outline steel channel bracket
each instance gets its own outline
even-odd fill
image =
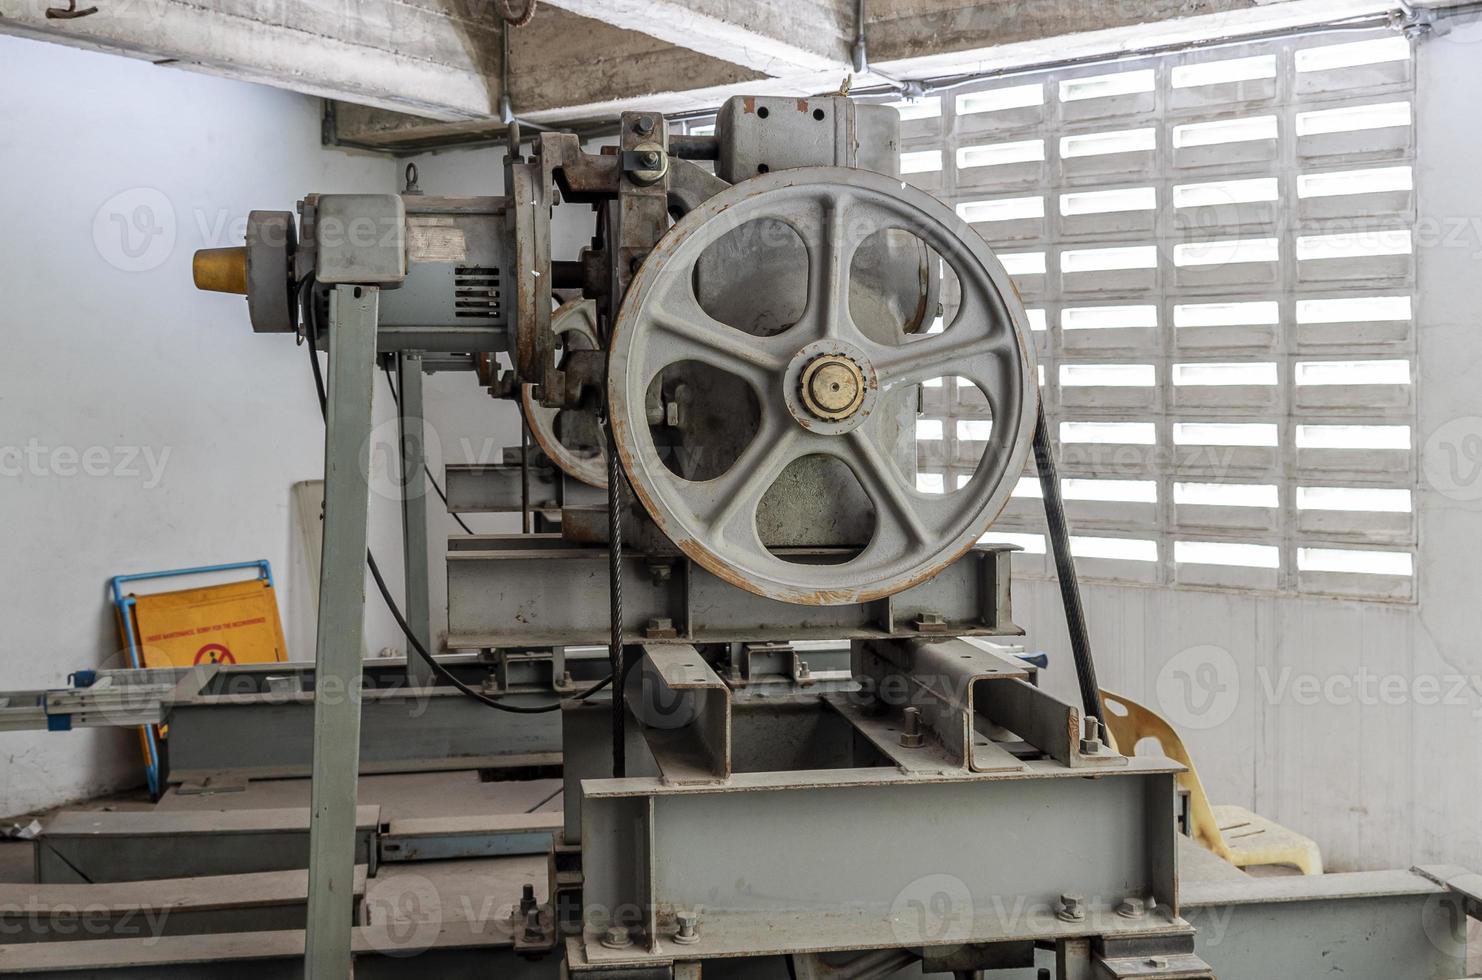
[[[731,774],[731,691],[692,645],[681,643],[643,643],[643,659],[630,676],[624,694],[665,782],[678,785],[724,782]]]
[[[1418,866],[1413,871],[1458,895],[1465,905],[1466,913],[1470,918],[1482,921],[1482,875],[1461,867],[1451,866]]]
[[[985,732],[995,726],[1008,730],[1059,763],[1070,768],[1125,767],[1127,758],[1104,747],[1094,752],[1083,752],[1080,711],[1029,683],[1030,669],[1021,661],[1009,660],[958,637],[855,642],[854,671],[875,684],[876,702],[890,720],[883,735],[892,736],[904,708],[914,707],[951,764],[975,772],[1023,769],[1022,763]],[[858,712],[850,717],[867,722],[866,734],[879,744],[881,724]],[[896,744],[879,746],[899,764],[898,739],[891,738]]]
[[[1092,942],[1094,977],[1098,980],[1135,980],[1140,977],[1149,980],[1216,980],[1212,968],[1194,953],[1195,935],[1191,928],[1181,932],[1165,933],[1160,935],[1099,937]]]

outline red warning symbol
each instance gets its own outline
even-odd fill
[[[227,647],[221,644],[214,643],[205,645],[198,650],[193,661],[198,665],[205,663],[210,664],[236,664],[235,657]]]

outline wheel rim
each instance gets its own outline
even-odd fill
[[[557,435],[557,417],[565,410],[543,406],[533,395],[533,385],[525,384],[521,390],[522,404],[532,437],[545,455],[563,471],[574,478],[593,487],[605,489],[608,485],[605,445],[600,442],[594,453],[582,453],[564,444]],[[585,338],[592,350],[600,348],[596,322],[596,303],[591,300],[573,300],[562,305],[552,316],[552,330],[557,337],[573,334]]]
[[[620,458],[639,498],[664,533],[701,566],[758,595],[797,603],[834,604],[861,602],[893,594],[933,576],[973,546],[1003,507],[1023,469],[1032,440],[1038,384],[1025,313],[1003,268],[978,236],[952,210],[895,178],[843,168],[803,168],[751,178],[706,202],[673,227],[643,264],[614,322],[609,378],[612,427]],[[782,220],[806,245],[809,273],[807,308],[795,326],[773,336],[758,337],[709,317],[693,293],[693,266],[707,247],[729,232],[759,218]],[[650,384],[665,367],[684,361],[702,362],[745,379],[761,403],[757,434],[725,473],[713,479],[692,482],[673,474],[660,457],[646,421],[645,400]],[[982,458],[967,485],[944,495],[925,494],[906,482],[882,437],[875,410],[886,393],[944,376],[967,378],[985,392],[994,422]],[[860,243],[877,231],[894,228],[916,234],[953,269],[962,288],[961,307],[943,331],[890,346],[871,339],[854,327],[849,308],[850,265]],[[872,539],[855,557],[836,565],[797,564],[777,557],[760,541],[755,518],[762,499],[789,463],[806,456],[835,457],[847,466],[873,503],[877,521]],[[804,377],[817,378],[819,359],[830,359],[825,388],[804,389]],[[855,377],[863,388],[857,404],[842,398]],[[833,396],[819,413],[816,395]]]

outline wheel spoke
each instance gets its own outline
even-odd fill
[[[851,266],[858,243],[850,238],[848,218],[852,208],[848,197],[821,199],[818,206],[819,220],[795,228],[805,242],[808,254],[808,305],[801,321],[810,327],[810,339],[849,337],[854,333],[849,302]]]
[[[852,431],[848,436],[849,443],[855,448],[855,456],[844,459],[852,468],[876,506],[877,522],[883,518],[882,511],[889,510],[897,526],[909,539],[908,548],[919,548],[930,544],[932,539],[919,514],[917,507],[897,470],[869,433],[871,427],[867,426]],[[876,540],[883,537],[877,528]]]
[[[706,526],[710,534],[721,540],[729,539],[737,524],[751,521],[760,505],[761,499],[787,466],[802,454],[800,443],[805,441],[801,430],[779,424],[764,424],[748,447],[728,470],[717,478],[692,486],[689,494],[696,517]]]
[[[763,388],[786,368],[789,349],[796,341],[781,341],[776,337],[757,337],[715,319],[702,309],[685,282],[682,289],[674,289],[654,303],[651,324],[660,337],[650,344],[645,383],[666,366],[686,360],[696,360],[743,377]]]
[[[942,334],[936,334],[895,347],[875,359],[874,364],[883,390],[918,384],[941,377],[964,377],[979,385],[985,392],[1012,381],[1019,350],[1011,330],[995,331],[991,336],[983,336],[958,328],[950,328]]]

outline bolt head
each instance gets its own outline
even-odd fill
[[[1145,917],[1149,908],[1145,899],[1137,897],[1130,897],[1125,899],[1118,905],[1117,912],[1119,916],[1132,919]]]
[[[682,944],[692,944],[699,941],[698,927],[699,923],[698,915],[681,913],[676,916],[677,930],[673,938],[675,942]]]
[[[629,930],[622,926],[609,926],[605,932],[601,940],[603,946],[614,949],[623,949],[633,944]]]
[[[650,135],[654,130],[655,126],[652,117],[643,116],[638,119],[635,124],[635,131],[644,136]]]
[[[1081,896],[1073,895],[1060,895],[1058,917],[1065,921],[1079,921],[1085,918],[1084,900]]]

